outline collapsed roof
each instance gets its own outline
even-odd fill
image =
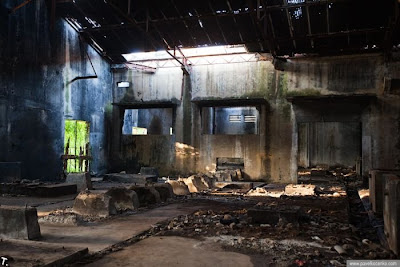
[[[66,19],[99,52],[113,63],[122,63],[126,61],[120,54],[169,49],[176,47],[191,47],[244,44],[250,52],[266,52],[276,56],[291,56],[305,53],[323,55],[351,53],[361,53],[375,51],[388,51],[400,44],[399,5],[398,0],[275,0],[206,0],[198,1],[176,0],[148,0],[144,1],[132,0],[57,0],[57,13]]]

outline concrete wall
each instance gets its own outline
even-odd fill
[[[7,12],[16,5],[15,1],[8,0],[0,2],[0,145],[0,161],[22,161],[22,177],[28,179],[39,179],[52,180],[60,178],[62,171],[62,162],[60,157],[63,153],[64,131],[64,119],[78,119],[90,122],[90,139],[93,158],[91,170],[96,173],[105,171],[107,167],[107,150],[105,134],[105,117],[107,106],[111,101],[111,92],[112,77],[109,66],[95,51],[79,40],[77,33],[63,20],[56,19],[53,32],[50,28],[49,9],[44,1],[34,1],[19,9],[13,15]],[[90,56],[98,75],[97,79],[71,81],[78,76],[94,75],[88,59],[86,53]]]
[[[400,76],[398,62],[385,62],[382,54],[290,59],[284,62],[278,62],[280,71],[275,70],[273,63],[268,61],[192,66],[191,76],[183,75],[180,68],[172,68],[158,69],[154,75],[132,71],[121,71],[114,73],[114,80],[119,81],[128,80],[133,83],[130,89],[115,88],[115,101],[152,100],[166,100],[177,99],[181,101],[176,110],[175,123],[176,130],[175,141],[191,146],[199,155],[185,159],[193,165],[194,160],[197,171],[214,170],[217,157],[243,157],[250,173],[248,178],[269,180],[277,182],[295,182],[297,178],[298,134],[298,123],[313,123],[324,122],[361,124],[361,137],[357,145],[351,146],[342,145],[336,153],[340,155],[360,153],[360,143],[362,152],[364,174],[372,167],[396,168],[399,163],[400,157],[399,133],[400,128],[398,96],[383,94],[383,81],[386,76],[395,78]],[[268,101],[260,115],[260,135],[217,135],[201,134],[201,108],[189,100],[218,100],[230,98],[263,98]],[[326,101],[322,96],[333,95],[378,95],[367,103],[356,98],[346,101],[336,98]],[[286,97],[316,97],[311,103],[302,104],[287,102]],[[343,140],[348,133],[339,129],[335,134],[335,140]],[[182,164],[175,161],[177,172]],[[322,127],[321,132],[329,131],[328,127]],[[327,163],[334,165],[337,160],[333,159]],[[118,156],[118,148],[114,151]]]

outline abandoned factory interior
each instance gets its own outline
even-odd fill
[[[236,266],[353,266],[400,266],[400,0],[33,0],[0,0],[0,266]]]

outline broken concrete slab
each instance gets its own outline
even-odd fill
[[[175,196],[173,192],[172,186],[168,183],[163,183],[165,184],[155,184],[154,187],[159,193],[160,194],[160,198],[162,202],[166,202],[167,200],[172,198]]]
[[[247,215],[252,218],[253,223],[265,224],[276,225],[281,219],[288,223],[297,223],[299,220],[300,210],[300,206],[256,206],[248,210]]]
[[[106,190],[93,190],[91,191],[81,192],[75,199],[73,207],[73,211],[78,214],[83,215],[101,217],[107,217],[116,214],[117,210],[115,206],[114,201],[110,195],[108,195]]]
[[[389,175],[387,174],[385,178],[384,191],[384,205],[383,209],[384,223],[384,232],[388,242],[389,247],[396,255],[400,255],[400,177],[396,175]]]
[[[182,181],[170,180],[168,180],[167,183],[168,183],[172,186],[174,194],[177,195],[181,195],[179,196],[185,195],[189,195],[190,193],[188,186]]]
[[[40,228],[38,223],[38,219],[37,212],[36,208],[30,207],[0,206],[0,237],[4,238],[17,239],[26,239],[33,240],[41,238]]]
[[[140,185],[144,185],[148,183],[150,183],[157,182],[157,178],[153,175],[132,174],[120,173],[110,173],[112,174],[107,174],[103,176],[103,181],[107,181],[124,183],[128,183]]]
[[[124,188],[112,188],[108,190],[107,189],[106,195],[110,196],[112,199],[116,209],[119,211],[134,210],[139,208],[140,202],[139,204],[139,199],[137,194],[135,191]]]
[[[292,196],[311,196],[315,195],[315,192],[316,186],[311,184],[306,185],[304,184],[290,184],[285,187],[285,195]]]
[[[128,189],[135,191],[138,196],[140,206],[144,206],[152,204],[160,203],[161,201],[160,195],[158,191],[153,187],[147,186],[132,186]]]
[[[21,162],[0,162],[0,182],[5,183],[7,183],[16,182],[21,180]]]
[[[72,184],[76,184],[78,192],[82,191],[86,189],[92,190],[93,189],[92,186],[91,177],[88,171],[83,173],[69,173],[66,178],[66,183]]]

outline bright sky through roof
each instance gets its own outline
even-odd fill
[[[181,48],[182,53],[188,58],[193,57],[207,56],[220,55],[234,54],[243,53],[247,53],[247,50],[244,45],[237,45],[233,46],[211,46],[195,48]],[[165,51],[163,50],[161,51],[132,53],[128,54],[123,54],[123,57],[128,61],[133,61],[160,60],[171,59],[171,56]],[[176,50],[176,56],[181,59],[182,55]],[[174,52],[173,50],[168,50],[172,55]]]

